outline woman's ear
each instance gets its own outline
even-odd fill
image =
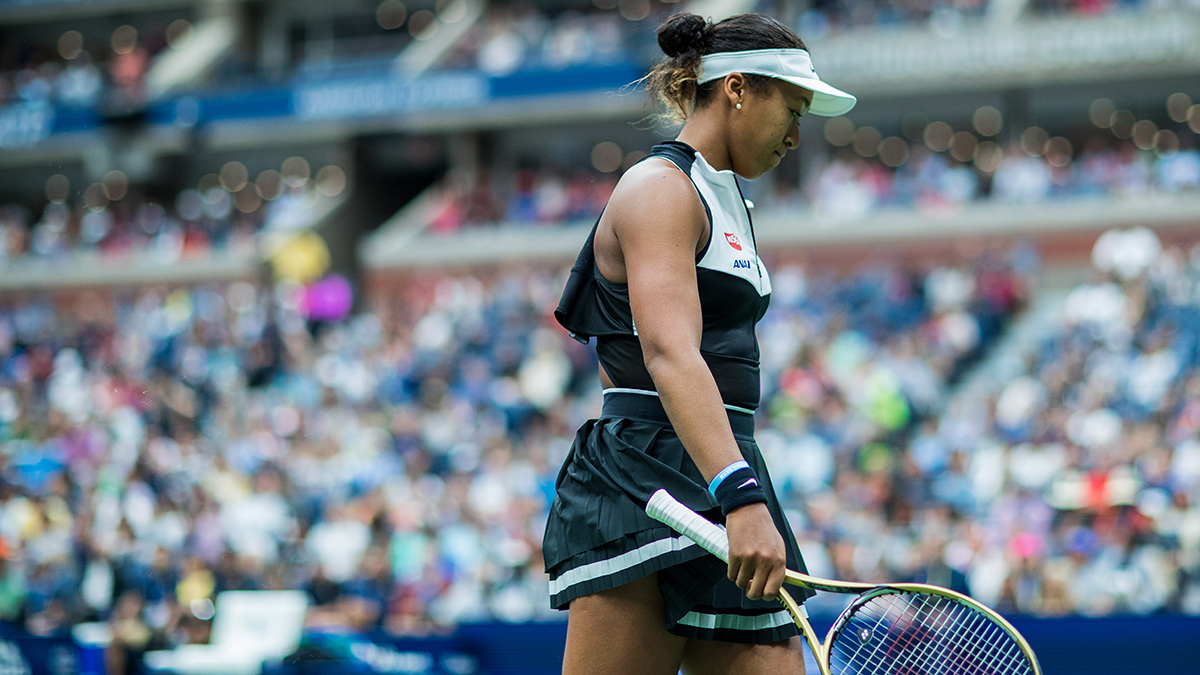
[[[723,81],[722,91],[729,102],[730,107],[737,108],[739,104],[744,103],[748,89],[746,79],[744,75],[735,71],[726,76]]]

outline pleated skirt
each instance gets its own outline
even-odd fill
[[[726,564],[644,513],[645,504],[656,489],[665,488],[677,499],[714,522],[725,522],[700,472],[675,433],[656,395],[608,392],[605,398],[601,417],[583,424],[556,481],[557,490],[544,537],[543,549],[553,608],[566,609],[575,598],[620,586],[655,573],[665,606],[664,627],[671,633],[688,638],[747,643],[775,643],[800,633],[778,601],[751,600],[726,577]],[[806,572],[795,538],[778,503],[762,456],[753,438],[753,415],[727,410],[737,445],[766,490],[769,510],[785,542],[789,569]],[[801,602],[812,594],[796,588],[793,596]]]

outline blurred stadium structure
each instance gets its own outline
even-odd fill
[[[595,358],[549,318],[568,265],[621,173],[670,130],[632,84],[658,56],[653,29],[680,7],[712,17],[763,10],[798,28],[824,78],[861,97],[848,118],[804,120],[802,150],[746,189],[777,292],[760,330],[765,378],[759,436],[813,573],[848,580],[920,579],[955,587],[1028,622],[1031,639],[1061,673],[1189,673],[1180,638],[1197,635],[1200,586],[1200,6],[1186,0],[761,1],[539,0],[529,3],[428,0],[0,0],[0,621],[0,662],[35,673],[140,673],[142,654],[208,642],[219,592],[304,589],[307,628],[266,664],[269,672],[416,672],[553,672],[563,617],[550,610],[538,546],[556,472],[578,423],[599,411]],[[1092,661],[1133,625],[1160,641],[1152,668],[1135,649]],[[145,658],[149,666],[215,673],[214,648]],[[496,640],[522,653],[516,662],[494,655]]]

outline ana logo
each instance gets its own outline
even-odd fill
[[[730,246],[736,250],[741,252],[742,248],[739,238],[735,235],[731,233],[726,232],[725,237]]]
[[[733,262],[734,269],[744,269],[748,270],[751,269],[751,261],[747,259],[735,259]]]

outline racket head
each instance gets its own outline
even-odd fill
[[[844,610],[830,629],[825,642],[829,672],[834,675],[1041,675],[1040,667],[1028,643],[1003,617],[987,607],[959,594],[922,585],[898,585],[878,588],[859,597]]]

